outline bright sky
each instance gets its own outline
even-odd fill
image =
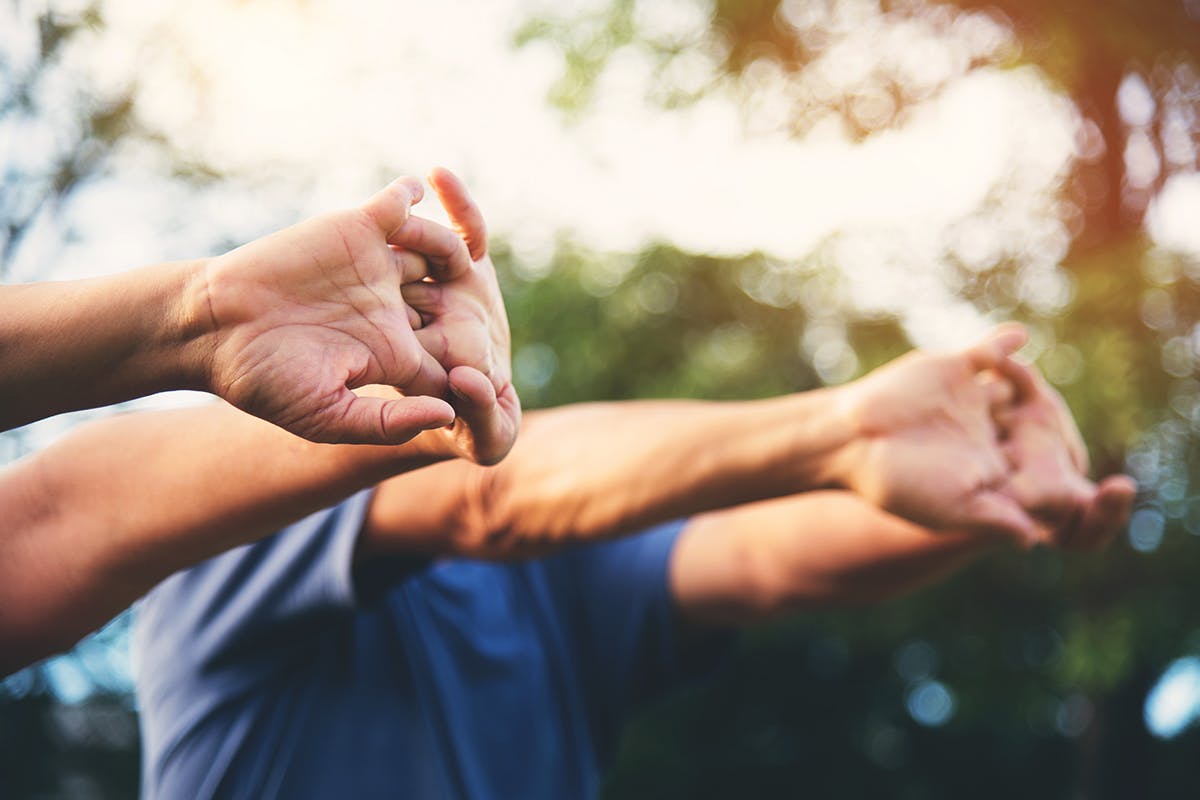
[[[179,148],[240,178],[201,193],[164,177],[164,165],[131,152],[113,177],[77,195],[66,215],[78,235],[64,247],[62,231],[45,226],[13,271],[18,279],[83,276],[210,252],[216,243],[236,244],[306,215],[361,200],[398,172],[423,174],[436,163],[456,168],[469,182],[496,233],[511,242],[528,269],[546,269],[560,231],[599,251],[631,251],[654,239],[692,251],[731,254],[760,250],[793,264],[818,250],[843,271],[842,300],[862,309],[899,314],[917,345],[956,345],[988,324],[956,297],[945,266],[947,253],[979,269],[1017,255],[1028,301],[1052,311],[1071,299],[1071,284],[1058,266],[1070,240],[1054,209],[1053,193],[1074,150],[1076,118],[1071,104],[1050,90],[1033,70],[973,70],[957,78],[971,58],[1008,47],[1009,34],[982,17],[937,34],[919,24],[884,22],[872,0],[843,3],[846,34],[814,70],[831,84],[852,85],[879,64],[919,84],[946,87],[891,130],[855,144],[834,124],[822,124],[800,141],[769,132],[795,82],[764,69],[749,118],[725,95],[717,94],[686,110],[664,112],[643,100],[652,65],[634,52],[624,52],[607,72],[592,110],[571,124],[545,103],[548,89],[561,72],[559,56],[545,43],[514,50],[512,33],[539,10],[565,13],[549,0],[463,0],[459,2],[271,0],[149,4],[135,0],[105,3],[106,29],[72,53],[75,67],[103,86],[118,87],[137,79],[140,114]],[[1199,251],[1200,184],[1180,182],[1161,196],[1150,229],[1162,242]],[[703,20],[703,6],[691,0],[644,3],[642,25],[661,32],[687,31]],[[687,80],[703,78],[707,63],[699,55],[681,62]],[[843,380],[853,368],[844,361],[824,377]],[[421,211],[441,216],[428,201]]]
[[[1046,194],[1072,153],[1074,119],[1069,105],[1050,92],[1032,71],[976,71],[957,81],[900,127],[855,145],[833,125],[822,125],[801,143],[776,134],[751,134],[730,98],[717,95],[692,108],[670,113],[648,107],[642,98],[651,65],[628,53],[606,75],[594,110],[572,125],[545,104],[547,90],[562,69],[555,53],[545,44],[514,51],[511,33],[537,9],[519,0],[434,3],[384,1],[340,4],[327,0],[160,4],[115,0],[107,5],[108,30],[80,55],[80,67],[110,86],[138,77],[142,113],[187,152],[255,180],[199,198],[152,178],[155,167],[131,163],[128,172],[80,197],[72,210],[81,241],[52,259],[59,277],[106,272],[148,261],[196,255],[218,236],[235,243],[290,220],[365,197],[391,173],[423,173],[437,163],[459,170],[470,183],[491,224],[535,269],[547,261],[560,230],[599,250],[628,251],[657,238],[693,251],[731,254],[760,249],[783,259],[801,259],[836,233],[844,234],[834,259],[847,269],[847,292],[859,306],[905,313],[918,343],[955,343],[984,324],[954,298],[935,267],[951,236],[986,267],[1018,238],[1028,250],[1056,252],[1065,232],[1047,228]],[[889,45],[898,53],[918,52],[926,80],[949,77],[978,41],[939,42],[915,31],[880,39],[879,22],[865,2],[854,23],[865,32],[834,53],[830,75],[856,74]],[[655,5],[646,23],[662,31],[694,26],[699,5],[679,0]],[[971,227],[969,220],[997,187],[1006,194],[1007,218]],[[30,248],[24,271],[44,270],[46,254]],[[768,86],[757,116],[774,114]]]
[[[1031,70],[978,70],[955,80],[895,129],[854,144],[826,123],[800,142],[762,131],[778,118],[788,83],[767,70],[749,121],[728,97],[714,96],[687,110],[667,112],[648,107],[642,98],[652,65],[625,53],[606,75],[593,110],[571,125],[546,105],[547,91],[562,69],[556,53],[545,44],[514,51],[511,34],[538,9],[564,12],[550,0],[362,0],[270,0],[175,3],[111,0],[104,5],[108,27],[71,55],[76,68],[111,88],[138,81],[140,113],[184,150],[239,177],[202,192],[168,178],[169,171],[142,152],[123,155],[116,175],[78,194],[65,215],[76,236],[65,243],[64,229],[46,225],[32,237],[12,275],[23,280],[78,277],[211,252],[217,241],[235,244],[311,213],[358,202],[396,173],[417,173],[443,163],[466,177],[496,233],[510,241],[530,268],[545,269],[560,231],[599,251],[632,251],[651,240],[665,240],[690,251],[734,254],[760,249],[782,260],[799,260],[824,247],[845,276],[845,292],[857,307],[899,313],[916,344],[958,345],[987,324],[956,298],[943,266],[947,251],[980,270],[1019,250],[1031,299],[1052,309],[1070,299],[1070,287],[1058,267],[1070,240],[1053,210],[1051,194],[1074,149],[1074,110]],[[871,1],[850,3],[852,35],[819,67],[835,82],[853,81],[879,61],[933,85],[953,76],[974,53],[1005,45],[1005,34],[980,23],[957,31],[955,41],[939,41],[913,26],[884,29]],[[1147,227],[1160,243],[1200,253],[1200,179],[1173,181],[1155,204]],[[656,0],[639,4],[656,30],[687,30],[703,13],[692,0]],[[0,153],[15,160],[54,132],[41,136],[0,133]],[[0,28],[0,49],[30,47],[13,36]],[[703,58],[690,58],[678,68],[704,72]],[[819,356],[831,342],[817,336],[811,349]],[[833,357],[827,378],[846,376]]]

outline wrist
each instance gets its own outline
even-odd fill
[[[725,475],[742,475],[751,489],[752,499],[790,495],[810,490],[849,487],[857,453],[852,415],[848,415],[841,388],[826,388],[730,407],[728,411],[746,423],[740,427],[732,420],[717,428],[737,433],[724,439],[729,445],[721,450],[717,458]]]
[[[207,390],[209,386],[206,351],[212,328],[204,308],[203,261],[188,261],[150,266],[87,284],[78,306],[103,308],[112,315],[112,324],[92,324],[94,353],[109,365],[97,383],[109,385],[100,389],[101,403],[162,391],[187,389]]]
[[[802,400],[814,400],[820,403],[820,409],[815,414],[810,410],[806,418],[813,421],[820,432],[819,436],[806,431],[807,438],[818,443],[814,459],[805,478],[812,488],[855,489],[859,483],[867,440],[861,420],[853,383],[799,395]]]
[[[874,485],[871,478],[878,471],[872,469],[872,459],[877,451],[876,444],[881,431],[873,426],[860,389],[860,380],[837,387],[832,391],[836,393],[831,405],[833,424],[843,433],[840,445],[830,459],[829,468],[834,484],[876,504],[882,503],[882,488]]]
[[[209,279],[212,259],[199,259],[178,264],[180,274],[175,291],[175,309],[173,314],[165,315],[163,337],[167,347],[175,352],[174,363],[177,369],[176,381],[181,388],[211,391],[213,382],[213,363],[219,328],[212,312]]]

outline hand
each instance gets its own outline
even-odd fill
[[[400,285],[427,277],[451,282],[473,268],[464,245],[454,233],[427,221],[409,218],[409,207],[424,194],[420,181],[402,177],[357,208],[321,216],[263,238],[207,262],[203,314],[211,318],[212,330],[206,360],[207,387],[235,406],[316,442],[400,444],[424,430],[446,426],[454,420],[454,409],[443,399],[448,385],[447,371],[419,344],[411,326],[420,319],[404,302]],[[408,396],[388,399],[354,395],[352,388],[380,382],[398,387]],[[410,246],[403,249],[389,246],[401,240]]]
[[[842,404],[858,436],[850,449],[850,464],[844,480],[849,487],[880,508],[932,529],[955,529],[1006,536],[1024,543],[1036,541],[1038,524],[1016,499],[1003,492],[1010,470],[991,415],[994,407],[1012,393],[983,379],[990,370],[1002,373],[1012,354],[1024,344],[1027,335],[1020,326],[1007,325],[996,328],[979,343],[955,354],[911,353],[842,388]]]
[[[449,372],[449,387],[460,419],[445,431],[454,453],[482,464],[496,464],[511,449],[520,427],[521,407],[511,378],[510,331],[495,269],[487,253],[487,234],[483,216],[461,181],[446,169],[435,169],[428,178],[469,252],[472,266],[452,281],[418,281],[403,286],[404,301],[421,316],[416,338]],[[395,243],[402,246],[418,246],[403,230]]]
[[[1003,491],[1035,517],[1039,525],[1036,541],[1068,550],[1087,551],[1103,548],[1127,523],[1136,491],[1136,483],[1125,475],[1109,476],[1097,485],[1086,478],[1088,459],[1085,446],[1062,398],[1034,369],[1010,360],[1003,368],[1004,379],[1013,387],[1011,401],[998,406],[995,416],[1012,471]]]

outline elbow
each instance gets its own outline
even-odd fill
[[[465,501],[461,507],[456,532],[456,551],[463,555],[479,558],[498,558],[517,557],[522,541],[518,533],[511,494],[508,490],[508,481],[502,469],[481,467],[473,470],[468,480]]]
[[[545,480],[516,488],[509,470],[502,467],[474,470],[459,519],[456,550],[469,557],[504,560],[546,556],[573,542],[595,538],[584,530],[582,520],[588,516],[595,500],[587,492],[579,493]]]

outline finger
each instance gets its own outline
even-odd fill
[[[415,350],[416,364],[410,359],[397,360],[396,364],[382,363],[373,359],[366,369],[350,375],[347,381],[348,389],[356,389],[372,384],[393,386],[409,396],[423,395],[438,398],[446,396],[448,375],[441,363],[420,346],[419,341],[410,340],[401,343]],[[401,339],[414,336],[418,332],[405,329]]]
[[[1006,380],[1000,378],[997,373],[991,371],[978,374],[977,381],[983,391],[992,414],[995,416],[1010,405],[1014,396],[1014,390],[1012,384]]]
[[[430,282],[415,282],[417,283],[406,284],[401,287],[402,295],[405,303],[423,313],[436,313],[441,307],[443,287],[439,284]]]
[[[395,386],[407,395],[425,395],[439,398],[446,396],[448,385],[448,376],[447,372],[438,359],[421,347],[421,358],[419,368],[416,374],[408,378],[406,383],[402,383],[385,376],[382,382]],[[420,335],[426,328],[422,328],[413,332]]]
[[[1000,534],[1009,538],[1021,547],[1027,549],[1038,543],[1038,523],[1012,499],[995,491],[985,491],[972,496],[965,505],[964,512],[966,516],[965,523],[967,528]]]
[[[450,391],[455,398],[455,408],[462,423],[468,427],[474,441],[473,455],[476,462],[487,465],[496,463],[506,455],[512,445],[511,437],[505,435],[505,422],[492,381],[476,369],[468,367],[457,367],[450,370]]]
[[[337,422],[326,426],[324,430],[332,436],[328,441],[344,443],[387,445],[402,444],[423,431],[444,427],[455,421],[454,409],[442,399],[430,397],[406,397],[398,399],[387,399],[365,396],[360,398],[347,388],[329,412],[338,416]]]
[[[1012,390],[1014,403],[1019,403],[1031,401],[1039,395],[1042,383],[1040,377],[1035,369],[1010,357],[1006,356],[999,360],[993,368],[996,374],[1009,383]]]
[[[398,229],[388,240],[390,244],[411,250],[426,256],[430,277],[440,281],[450,281],[465,274],[473,267],[470,255],[462,238],[453,231],[429,220],[419,217],[410,217],[408,222]]]
[[[976,372],[988,369],[999,370],[1005,360],[1023,346],[1029,337],[1023,325],[1017,323],[1005,323],[993,329],[979,342],[965,350],[964,354]]]
[[[1017,405],[1044,403],[1050,408],[1053,424],[1067,450],[1074,468],[1084,475],[1088,472],[1089,459],[1086,446],[1070,412],[1061,396],[1041,375],[1035,367],[1018,362],[1011,358],[1005,358],[997,371],[1013,384],[1015,396],[1014,401]]]
[[[430,276],[430,270],[426,258],[419,253],[396,246],[390,245],[393,256],[393,261],[396,269],[400,276],[400,284],[407,284],[420,281]]]
[[[509,451],[515,441],[520,415],[519,401],[511,384],[507,385],[498,395],[491,381],[479,371],[469,367],[457,367],[451,371],[449,381],[459,419],[470,428],[475,444],[475,459],[480,464],[491,465],[499,462]]]
[[[472,259],[477,261],[483,258],[487,251],[487,238],[486,223],[480,210],[469,194],[464,183],[449,170],[442,167],[435,167],[427,178],[437,194],[455,229],[465,241]]]
[[[1097,549],[1108,544],[1128,523],[1136,493],[1136,484],[1129,476],[1120,475],[1107,478],[1101,482],[1095,498],[1084,510],[1079,526],[1078,540],[1081,547],[1088,549]]]
[[[1053,406],[1059,430],[1067,447],[1074,467],[1082,474],[1087,474],[1090,467],[1090,461],[1086,445],[1070,411],[1061,395],[1043,379],[1039,378],[1039,390],[1047,400]]]
[[[1043,470],[1019,470],[999,489],[1002,493],[1040,521],[1060,531],[1079,518],[1082,510],[1092,502],[1096,495],[1096,486],[1084,477],[1067,469],[1056,466],[1054,473],[1047,473]],[[1019,450],[1007,449],[1010,461],[1019,465],[1020,461]]]
[[[408,219],[411,207],[423,198],[424,187],[418,179],[406,176],[395,180],[368,200],[362,208],[385,239],[390,240],[393,235],[404,226]]]
[[[448,362],[452,347],[452,343],[446,335],[443,327],[435,324],[414,331],[414,332],[421,347],[437,362],[444,365]],[[455,364],[450,366],[459,366]]]
[[[1012,468],[1011,460],[1006,449],[996,442],[997,436],[994,430],[988,433],[988,440],[977,442],[976,463],[978,470],[978,486],[990,489],[998,489],[1006,483]]]
[[[1000,369],[1013,382],[1017,392],[1018,402],[1044,403],[1052,410],[1052,420],[1067,449],[1074,467],[1082,474],[1087,474],[1089,460],[1086,446],[1070,412],[1061,396],[1045,379],[1035,367],[1017,362],[1012,359],[1006,359],[1006,364]]]

